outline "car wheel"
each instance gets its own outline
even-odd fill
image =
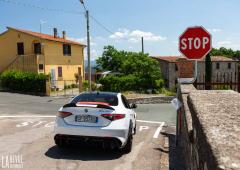
[[[133,134],[135,135],[137,131],[136,128],[136,124],[135,122],[134,133]]]
[[[133,138],[132,129],[132,125],[130,125],[128,137],[127,142],[123,149],[121,150],[125,153],[130,153],[132,149],[132,142]]]

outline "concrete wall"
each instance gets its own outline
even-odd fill
[[[51,73],[51,69],[54,69],[57,77],[57,81],[59,79],[57,66],[58,67],[62,67],[62,76],[59,80],[73,80],[75,79],[74,74],[79,72],[78,71],[78,67],[82,68],[81,69],[82,76],[84,76],[84,72],[83,63],[84,59],[83,52],[84,47],[82,46],[75,45],[71,45],[71,56],[64,56],[63,53],[63,43],[50,41],[48,41],[44,43],[44,51],[46,63],[46,74],[47,74]]]
[[[29,71],[39,72],[38,68],[38,64],[45,64],[45,74],[51,73],[51,69],[55,69],[55,73],[58,81],[58,74],[57,67],[62,67],[62,77],[59,79],[70,80],[75,80],[74,74],[78,72],[79,67],[84,81],[84,57],[83,52],[84,46],[76,45],[71,43],[71,56],[63,56],[63,43],[59,42],[42,39],[28,34],[17,31],[13,29],[9,29],[0,35],[0,73],[11,63],[16,60],[18,62],[12,65],[16,68],[18,68],[14,66],[24,65],[25,68],[24,71]],[[33,43],[40,42],[42,43],[42,54],[38,57],[34,53],[34,47]],[[18,56],[17,51],[17,42],[24,42],[24,56]],[[23,59],[27,61],[29,61],[23,64]],[[31,56],[35,59],[30,60]],[[30,69],[26,69],[26,67],[30,67]],[[21,57],[22,59],[17,59]],[[22,67],[18,67],[21,69]]]
[[[174,61],[169,61],[158,59],[156,60],[159,62],[161,70],[162,73],[168,88],[173,88],[176,84],[175,82],[177,78],[181,77],[182,78],[188,78],[193,77],[194,69],[195,65],[193,61],[189,61],[184,58],[179,58],[177,61],[173,62]],[[234,61],[212,61],[212,81],[217,82],[227,82],[231,80],[232,78],[232,82],[236,82],[237,78],[237,63]],[[197,82],[204,83],[205,81],[205,61],[198,61],[198,71]],[[198,89],[204,89],[205,87],[204,85],[200,85],[199,84]],[[216,66],[218,62],[221,68],[217,69],[216,70]],[[177,64],[179,69],[176,72],[175,68],[175,64]],[[231,69],[228,68],[228,63],[231,63]]]
[[[178,73],[175,69],[175,62],[169,62],[162,60],[157,60],[159,63],[160,64],[161,72],[165,80],[167,87],[167,88],[171,88],[170,89],[174,87],[176,85],[175,82],[175,81],[177,77]]]
[[[155,97],[150,97],[134,98],[128,98],[129,103],[144,104],[153,104],[166,103],[170,103],[174,98],[174,96],[153,96]]]
[[[229,77],[231,77],[231,73],[233,81],[235,79],[235,75],[234,73],[238,71],[237,68],[237,64],[236,62],[222,61],[212,61],[212,81],[216,81],[217,79],[217,75],[219,76],[218,78],[218,82],[224,82],[224,75],[224,73],[226,78]],[[198,61],[198,82],[205,82],[203,75],[205,75],[205,62],[200,61],[199,63]],[[216,66],[218,62],[220,67],[219,69],[216,69]],[[231,69],[228,68],[228,63],[231,63]],[[228,80],[226,79],[225,79],[226,82]]]
[[[18,57],[17,52],[17,43],[19,42],[23,42],[24,44],[24,53],[27,54],[33,54],[33,46],[32,42],[37,40],[37,39],[32,37],[32,36],[26,34],[20,33],[11,29],[6,32],[2,33],[0,36],[0,72],[1,72],[12,62]]]
[[[179,100],[184,104],[178,111],[178,125],[177,129],[178,139],[178,145],[184,148],[184,154],[186,167],[190,170],[219,170],[217,169],[226,170],[240,170],[240,157],[239,153],[240,147],[240,130],[240,94],[233,91],[217,91],[197,90],[191,85],[181,85],[178,95]]]
[[[171,89],[175,87],[177,83],[178,73],[178,72],[175,67],[176,63],[175,62],[171,62],[168,64],[169,68],[169,79],[168,77],[169,81],[169,88]]]

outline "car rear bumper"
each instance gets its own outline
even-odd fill
[[[54,128],[54,136],[56,137],[60,136],[77,139],[85,138],[85,139],[89,138],[94,139],[94,138],[103,139],[116,139],[121,142],[121,146],[125,146],[124,145],[126,142],[128,135],[128,129],[120,128],[120,126],[115,126],[114,123],[112,123],[108,126],[104,127],[84,126],[80,126],[72,125],[67,124],[62,118],[57,118],[56,121]]]
[[[95,145],[99,146],[98,144],[100,144],[100,146],[108,147],[115,148],[120,148],[122,147],[122,143],[118,138],[108,137],[103,137],[85,136],[78,136],[72,135],[58,134],[54,136],[55,143],[59,142],[63,142],[63,141],[68,143],[69,142],[73,142],[78,143],[76,144],[82,143],[90,145]]]

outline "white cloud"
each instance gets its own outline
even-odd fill
[[[87,44],[87,37],[81,38],[67,37],[67,39],[73,41],[85,44],[86,46]],[[97,44],[91,36],[90,38],[90,45],[93,46],[97,46]]]
[[[222,31],[222,29],[218,28],[213,28],[211,29],[206,29],[211,33],[217,33]]]
[[[113,34],[109,36],[110,38],[115,39],[127,38],[129,35],[129,30],[125,29],[119,29],[119,31],[118,31]]]
[[[223,46],[227,45],[231,45],[233,43],[230,41],[221,41],[217,42],[217,45]]]
[[[119,29],[118,31],[111,35],[109,37],[113,39],[126,39],[130,42],[135,43],[141,41],[141,37],[144,37],[144,40],[147,41],[152,41],[156,42],[159,41],[163,41],[167,39],[166,37],[163,37],[159,35],[156,35],[151,32],[147,32],[139,30],[135,30],[131,31],[127,29]]]
[[[220,41],[216,42],[214,46],[217,48],[223,47],[228,48],[230,48],[234,50],[240,50],[240,43],[238,42],[239,43],[235,42],[234,42],[227,40],[223,40],[225,41]]]

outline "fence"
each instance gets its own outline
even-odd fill
[[[50,80],[50,95],[53,96],[73,96],[79,94],[79,91],[80,93],[82,86],[81,88],[81,83],[80,83],[75,80]]]
[[[225,90],[229,89],[240,92],[240,72],[230,72],[224,73],[220,72],[218,73],[213,73],[215,74],[211,76],[211,82],[205,82],[205,74],[200,74],[194,84],[195,87],[200,90],[210,89],[215,90]]]

